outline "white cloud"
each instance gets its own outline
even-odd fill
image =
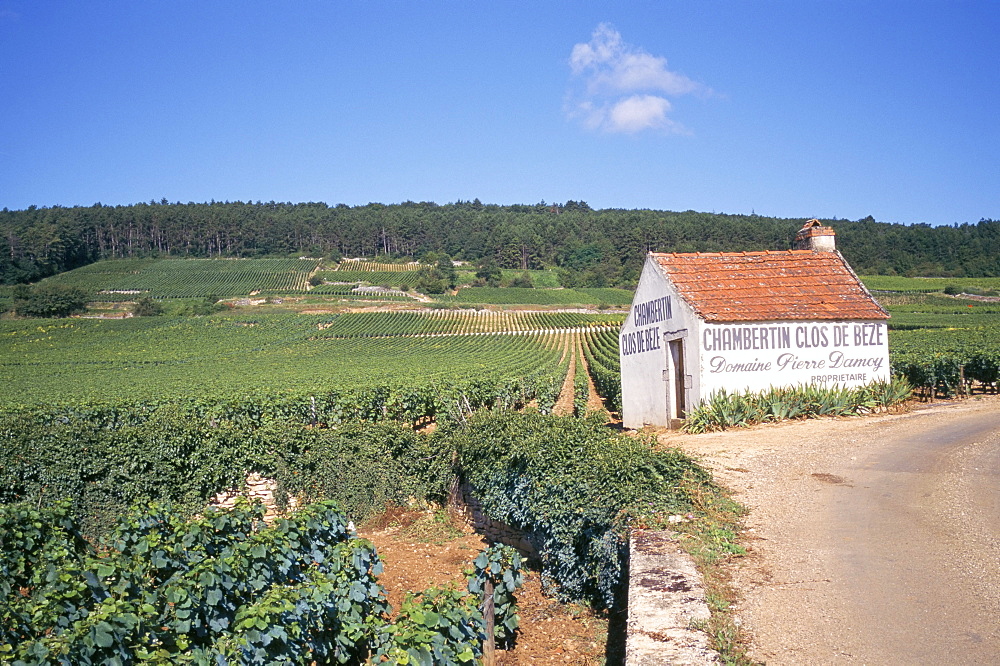
[[[598,130],[610,133],[623,133],[632,134],[647,130],[658,130],[680,134],[689,134],[688,130],[667,116],[672,107],[670,101],[663,97],[654,95],[633,95],[619,100],[598,105],[588,100],[581,101],[566,114],[577,120],[588,130]]]
[[[614,104],[609,111],[606,126],[609,131],[633,133],[647,129],[674,129],[674,123],[667,118],[667,114],[671,109],[671,104],[666,98],[651,95],[635,95]]]
[[[589,42],[576,44],[572,50],[569,62],[573,76],[581,79],[584,85],[583,100],[572,105],[571,117],[582,118],[585,127],[607,131],[632,133],[648,129],[657,129],[675,132],[686,132],[681,126],[666,117],[672,107],[665,95],[710,94],[709,88],[669,69],[666,58],[652,55],[642,49],[624,42],[619,32],[607,23],[602,23],[595,29]]]
[[[576,44],[573,48],[570,61],[574,73],[578,74],[588,68],[612,61],[623,48],[620,34],[607,23],[602,23],[593,31],[591,41],[586,44]]]

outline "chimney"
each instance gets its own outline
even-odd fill
[[[832,228],[824,226],[816,219],[811,219],[797,232],[794,244],[794,249],[799,250],[811,250],[817,252],[833,252],[836,250],[835,245],[835,233]]]

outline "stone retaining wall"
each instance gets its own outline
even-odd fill
[[[500,521],[492,520],[483,513],[481,503],[477,498],[471,485],[457,482],[453,484],[449,496],[449,510],[473,530],[490,540],[512,546],[528,559],[537,559],[538,551],[532,541],[531,533],[520,530]]]
[[[701,576],[690,557],[681,549],[671,531],[634,530],[630,536],[628,572],[628,617],[626,631],[626,666],[702,666],[720,663],[720,656],[711,648],[708,635],[696,626],[710,618]],[[451,489],[448,508],[470,528],[490,540],[511,545],[527,557],[537,559],[537,550],[532,542],[531,534],[489,518],[482,512],[482,506],[470,484],[456,482]]]
[[[661,666],[672,665],[695,666],[721,663],[718,653],[710,648],[708,635],[695,627],[709,619],[702,578],[690,557],[682,550],[670,531],[633,530],[630,541],[627,636],[626,641],[626,666]]]
[[[245,497],[251,500],[260,500],[266,508],[265,521],[270,521],[279,516],[274,495],[277,488],[277,481],[263,477],[257,473],[250,473],[246,478],[244,487],[239,492],[228,492],[220,493],[211,501],[210,505],[225,508],[232,508],[238,497]],[[287,510],[292,511],[298,507],[298,499],[290,496]]]

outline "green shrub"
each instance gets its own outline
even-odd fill
[[[401,424],[356,422],[343,419],[329,427],[311,425],[289,414],[279,419],[262,404],[135,404],[68,407],[0,412],[0,503],[50,506],[62,499],[71,503],[80,519],[80,529],[90,537],[106,535],[135,502],[170,501],[180,516],[197,515],[217,492],[241,488],[249,471],[277,480],[279,503],[293,494],[306,501],[336,499],[355,521],[392,504],[443,502],[453,474],[459,471],[474,487],[488,516],[534,534],[541,557],[545,584],[563,599],[588,601],[598,607],[613,606],[621,577],[626,528],[633,519],[656,525],[665,514],[692,512],[694,494],[714,493],[708,474],[680,451],[654,451],[652,442],[611,433],[600,419],[561,418],[496,410],[456,419],[425,436]],[[321,414],[326,406],[306,403],[302,409],[318,408]]]
[[[141,317],[144,316],[157,316],[163,314],[163,306],[158,302],[147,296],[144,296],[137,299],[131,310],[133,316]]]
[[[263,507],[238,504],[233,510],[210,510],[192,521],[160,504],[137,505],[117,526],[99,554],[80,545],[65,504],[40,512],[0,506],[0,566],[8,583],[0,583],[0,659],[5,663],[310,663],[361,663],[379,643],[379,628],[390,611],[377,577],[382,567],[371,545],[348,534],[345,517],[330,503],[309,506],[268,526],[263,523]]]
[[[533,288],[534,286],[530,273],[524,271],[512,278],[505,284],[502,286],[514,288]]]
[[[479,553],[473,562],[474,570],[468,581],[468,590],[482,603],[485,598],[485,592],[488,582],[493,585],[493,604],[495,617],[494,630],[494,638],[502,650],[512,646],[520,623],[520,618],[517,613],[517,603],[514,594],[523,583],[522,558],[518,551],[507,545],[495,543]]]
[[[41,285],[30,288],[26,287],[19,287],[14,289],[12,308],[18,316],[36,318],[46,318],[65,317],[85,311],[88,300],[88,294],[79,288],[53,284],[51,285]]]
[[[385,591],[377,579],[383,568],[371,543],[354,537],[344,516],[332,502],[315,503],[266,525],[262,505],[239,501],[233,509],[209,509],[192,519],[164,504],[139,503],[123,516],[97,551],[80,536],[67,501],[42,510],[0,505],[0,662],[7,664],[149,664],[355,664],[380,662],[453,665],[469,663],[481,655],[486,623],[481,608],[485,580],[494,581],[496,638],[509,642],[518,625],[514,592],[523,580],[519,556],[505,546],[493,546],[477,555],[468,593],[448,586],[408,596],[393,623]]]
[[[335,429],[294,427],[278,422],[262,429],[256,436],[274,453],[274,478],[279,482],[279,491],[310,501],[333,499],[353,518],[360,519],[381,511],[389,505],[406,505],[411,503],[444,502],[452,475],[451,451],[446,442],[417,434],[411,429],[395,424],[346,423]]]
[[[455,588],[446,587],[442,588],[431,588],[420,593],[408,594],[394,623],[385,628],[385,638],[375,658],[379,660],[384,659],[390,663],[451,666],[461,664],[472,664],[482,656],[482,642],[484,637],[482,613],[471,598]]]
[[[651,514],[692,511],[691,485],[711,489],[710,475],[678,450],[656,451],[651,442],[613,433],[596,420],[550,417],[534,414],[494,413],[478,415],[446,436],[453,441],[463,473],[489,517],[533,534],[541,558],[543,583],[563,601],[587,601],[598,607],[612,607],[622,575],[626,528],[630,520]]]

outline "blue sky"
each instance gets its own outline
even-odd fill
[[[947,224],[1000,218],[1000,59],[996,50],[1000,3],[895,1],[633,2],[344,2],[309,0],[273,2],[0,0],[0,208],[150,201],[264,200],[345,203],[472,200],[503,204],[584,200],[596,208],[646,208],[855,219],[869,215],[886,222]]]

